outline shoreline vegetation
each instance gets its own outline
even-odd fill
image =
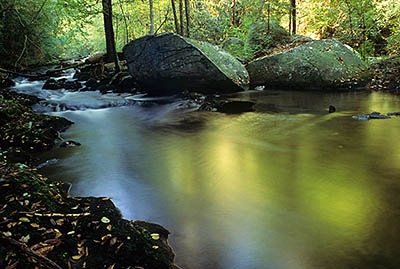
[[[36,169],[32,168],[33,160],[31,153],[40,152],[52,148],[62,132],[73,123],[63,118],[34,113],[30,106],[41,100],[31,96],[15,93],[8,90],[0,90],[1,119],[0,126],[1,153],[0,169],[0,268],[148,268],[177,268],[173,262],[175,254],[167,241],[169,232],[162,226],[141,221],[129,221],[124,219],[109,197],[72,197],[68,195],[69,184],[57,182],[49,183],[47,178],[41,175]]]

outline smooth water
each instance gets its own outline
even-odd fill
[[[400,268],[400,117],[384,120],[358,121],[350,116],[377,111],[384,113],[400,111],[400,98],[389,94],[353,92],[346,93],[286,92],[273,91],[269,92],[255,92],[242,95],[241,99],[257,101],[256,112],[233,115],[208,112],[193,112],[176,109],[177,103],[142,107],[138,105],[78,111],[55,112],[77,123],[65,133],[65,137],[82,143],[81,147],[66,149],[57,148],[42,157],[47,159],[58,158],[58,162],[40,170],[53,179],[72,182],[71,194],[77,196],[110,196],[126,218],[160,223],[172,232],[169,242],[175,250],[177,264],[183,268],[269,268],[273,269],[354,268]],[[339,112],[327,114],[329,104],[334,104]]]

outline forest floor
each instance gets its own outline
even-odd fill
[[[55,145],[54,140],[59,137],[61,132],[73,123],[61,117],[56,117],[33,113],[30,106],[39,100],[35,97],[19,94],[6,90],[0,90],[0,143],[1,147],[0,158],[0,268],[108,268],[112,269],[123,268],[175,268],[173,262],[174,254],[167,242],[169,232],[161,226],[140,221],[136,222],[125,220],[109,198],[79,197],[68,196],[69,185],[55,182],[51,183],[35,169],[30,168],[32,161],[31,153],[38,152],[49,149]]]

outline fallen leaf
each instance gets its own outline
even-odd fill
[[[154,234],[151,234],[152,239],[154,240],[158,240],[160,237],[161,236],[157,233],[152,233]]]
[[[105,228],[109,231],[111,231],[112,227],[112,225],[110,224]]]
[[[153,249],[158,249],[160,247],[156,246],[152,246]]]
[[[39,228],[40,227],[39,224],[33,223],[29,224],[34,228]]]
[[[64,224],[65,220],[66,219],[59,219],[55,221],[58,226],[62,226]]]
[[[78,260],[82,258],[82,256],[80,255],[76,255],[72,256],[72,259],[74,260]]]
[[[57,229],[55,229],[56,234],[55,237],[56,238],[58,238],[62,236],[62,233]]]
[[[81,247],[88,241],[85,239],[83,240],[76,245],[79,247]]]
[[[25,217],[21,217],[18,219],[22,222],[29,222],[31,221],[27,218]]]
[[[110,223],[110,219],[109,219],[106,217],[102,217],[101,222],[106,224],[109,223]]]
[[[71,208],[73,210],[75,210],[79,208],[79,205],[76,206]]]
[[[8,224],[7,223],[7,228],[10,229],[18,224],[16,223],[18,222],[13,222]]]
[[[110,239],[112,236],[111,234],[108,234],[101,237],[102,242],[103,241]]]
[[[44,256],[47,256],[48,253],[53,250],[55,246],[53,245],[47,245],[49,246],[45,246],[36,250],[35,251],[40,254]]]
[[[10,232],[3,232],[4,235],[8,237],[11,237],[12,235],[12,233]]]
[[[67,233],[67,235],[71,235],[75,233],[75,231],[71,231]]]

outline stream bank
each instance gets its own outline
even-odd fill
[[[159,225],[138,221],[134,222],[123,219],[120,212],[108,197],[71,197],[68,193],[69,185],[64,183],[48,183],[46,178],[39,174],[36,169],[31,168],[35,161],[31,154],[47,150],[55,146],[55,140],[60,138],[60,133],[68,128],[73,123],[64,118],[34,113],[30,106],[41,100],[37,97],[19,94],[6,90],[0,90],[1,121],[0,126],[0,141],[1,149],[0,170],[1,174],[0,203],[0,268],[57,268],[56,265],[62,268],[114,268],[177,268],[173,263],[174,253],[167,241],[169,232]]]

